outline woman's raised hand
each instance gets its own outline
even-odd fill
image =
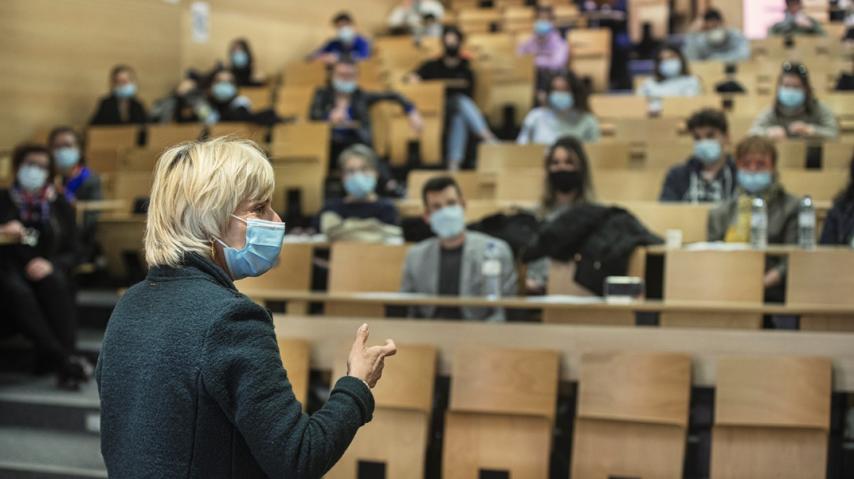
[[[351,350],[348,361],[348,370],[347,375],[355,377],[362,380],[372,389],[381,377],[384,365],[384,358],[395,354],[397,350],[396,346],[393,340],[387,339],[384,345],[368,347],[366,344],[369,336],[368,325],[365,323],[360,326],[356,333],[356,337]]]

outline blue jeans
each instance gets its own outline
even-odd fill
[[[449,166],[460,166],[465,156],[469,131],[479,136],[489,132],[489,128],[483,115],[473,100],[468,96],[461,94],[451,94],[447,102],[449,117],[447,128],[446,155]]]

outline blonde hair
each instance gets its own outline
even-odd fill
[[[145,257],[149,266],[180,266],[186,253],[194,252],[210,258],[212,238],[221,237],[229,222],[230,216],[242,201],[266,201],[272,197],[274,189],[274,176],[271,164],[256,144],[250,141],[230,138],[218,138],[209,141],[184,143],[171,148],[162,154],[156,165],[144,239]]]

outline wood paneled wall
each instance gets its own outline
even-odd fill
[[[348,10],[355,16],[359,29],[371,32],[381,27],[395,0],[210,0],[210,37],[207,43],[193,43],[190,21],[190,0],[0,0],[0,66],[0,151],[5,150],[58,124],[84,125],[94,110],[98,98],[108,91],[108,70],[116,63],[127,63],[137,69],[141,98],[148,104],[166,94],[189,66],[209,70],[217,59],[224,59],[228,43],[235,37],[246,36],[252,43],[259,67],[266,73],[277,73],[286,62],[301,58],[333,33],[329,18],[340,10]]]

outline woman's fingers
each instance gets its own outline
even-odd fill
[[[352,347],[352,351],[360,351],[364,349],[369,336],[368,326],[367,323],[363,323],[357,330],[355,339]]]
[[[384,345],[380,347],[382,357],[392,356],[396,354],[397,350],[396,345],[392,339],[387,339]]]

